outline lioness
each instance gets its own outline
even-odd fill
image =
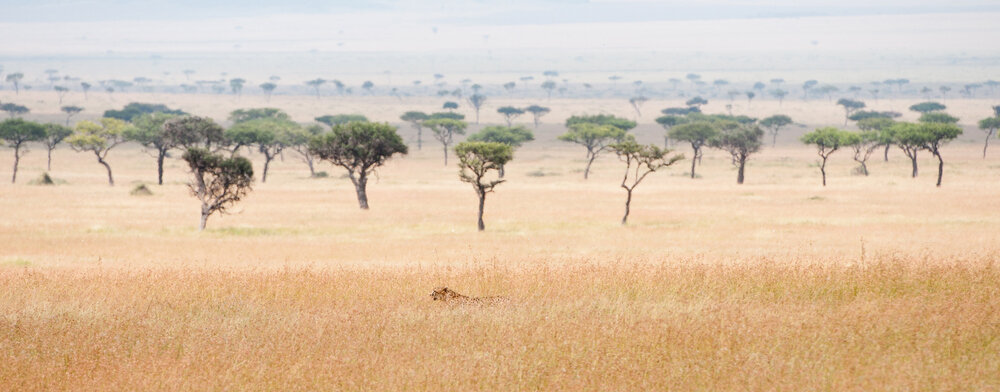
[[[489,297],[471,297],[460,294],[446,287],[436,287],[430,295],[434,301],[440,300],[444,302],[471,303],[485,304],[502,303],[507,302],[508,298],[495,296]]]

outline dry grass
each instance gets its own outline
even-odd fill
[[[486,233],[475,232],[475,193],[457,179],[456,167],[442,167],[439,147],[432,144],[388,164],[368,187],[372,211],[358,211],[350,184],[335,167],[321,166],[331,177],[313,180],[290,151],[232,216],[211,217],[206,233],[196,233],[198,207],[183,185],[188,176],[178,160],[169,160],[165,186],[151,186],[151,197],[130,197],[132,185],[154,179],[155,161],[132,145],[110,154],[119,187],[107,187],[101,167],[88,156],[60,148],[54,155],[52,176],[67,182],[52,187],[0,184],[0,364],[0,390],[400,390],[404,389],[601,390],[992,390],[1000,388],[1000,198],[1000,149],[982,161],[977,133],[946,148],[945,187],[935,189],[931,159],[921,158],[922,177],[908,179],[908,162],[895,150],[886,164],[873,157],[871,177],[852,176],[849,152],[836,152],[828,168],[830,187],[820,187],[814,152],[790,143],[803,129],[791,130],[782,145],[753,158],[745,186],[738,186],[727,158],[716,152],[706,153],[700,179],[685,178],[685,164],[651,176],[636,191],[629,227],[618,226],[625,193],[617,187],[621,166],[611,156],[598,160],[590,181],[581,180],[582,150],[554,141],[561,128],[547,124],[507,168],[509,180],[487,199]],[[503,295],[513,301],[505,306],[453,306],[432,302],[427,294],[441,284],[472,296]],[[37,148],[23,159],[20,178],[32,178],[44,171],[45,155]],[[648,123],[637,129],[641,141],[657,142],[661,131]],[[786,102],[789,110],[808,112],[812,106]],[[10,166],[11,155],[0,155],[0,170]],[[820,125],[823,115],[801,121]],[[978,112],[976,100],[965,111]]]

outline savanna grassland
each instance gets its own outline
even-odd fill
[[[597,159],[590,180],[582,180],[584,149],[555,140],[567,115],[604,112],[633,117],[625,100],[552,100],[534,141],[521,148],[506,169],[508,180],[486,199],[486,232],[476,232],[476,197],[470,186],[458,180],[456,165],[443,166],[440,147],[425,131],[423,149],[416,150],[414,129],[399,125],[412,151],[383,167],[367,189],[372,210],[359,211],[352,186],[341,169],[321,164],[330,177],[313,179],[292,150],[230,215],[210,217],[206,232],[197,232],[198,202],[188,195],[186,167],[176,156],[169,160],[163,186],[155,186],[155,160],[134,144],[119,146],[108,155],[118,186],[110,187],[94,157],[61,147],[53,156],[54,187],[27,185],[45,170],[44,148],[36,147],[22,160],[18,184],[0,184],[0,389],[7,390],[843,390],[1000,390],[1000,149],[981,159],[981,133],[971,124],[990,114],[991,100],[950,100],[948,112],[961,118],[967,134],[945,148],[944,186],[934,187],[936,162],[924,152],[918,179],[909,178],[909,161],[895,148],[884,163],[879,151],[870,161],[871,177],[854,175],[850,150],[836,152],[828,165],[828,187],[822,187],[814,150],[797,142],[799,135],[817,126],[843,124],[843,111],[828,100],[734,103],[733,114],[788,114],[799,123],[750,160],[746,184],[737,186],[728,155],[707,150],[697,179],[687,178],[688,160],[651,175],[636,189],[628,226],[620,226],[625,193],[619,186],[624,165],[611,155]],[[374,120],[396,122],[403,110],[435,110],[441,101],[376,97],[355,99],[275,96],[271,103],[302,123],[322,114],[364,113]],[[81,118],[133,101],[156,102],[222,120],[232,108],[266,106],[260,97],[119,95],[93,97]],[[495,306],[440,304],[427,296],[435,286],[447,286],[466,295],[505,295],[511,302]],[[662,143],[662,129],[651,121],[658,109],[677,103],[650,101],[635,133],[646,143]],[[531,104],[497,97],[483,109],[482,123],[499,123],[496,106]],[[51,101],[32,112],[38,120],[58,120],[58,105]],[[902,111],[916,100],[881,100],[871,108]],[[128,191],[137,183],[151,184],[152,196],[131,196]],[[0,173],[6,179],[13,157],[7,149],[0,156]],[[711,113],[725,112],[723,99],[704,109]],[[53,99],[29,91],[25,103]]]

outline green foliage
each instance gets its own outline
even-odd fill
[[[853,137],[851,133],[834,127],[819,128],[802,136],[801,141],[806,144],[815,145],[820,152],[821,156],[831,153],[846,145],[848,145]]]
[[[186,115],[186,113],[180,110],[173,110],[162,104],[153,104],[132,102],[126,105],[120,110],[109,110],[105,111],[103,117],[108,118],[113,118],[129,122],[133,122],[135,118],[144,114],[157,113],[162,113],[176,115]]]
[[[922,102],[910,106],[908,109],[915,112],[926,113],[945,110],[946,106],[940,103],[936,102]]]
[[[351,122],[334,126],[331,132],[313,138],[309,143],[309,150],[321,159],[343,167],[353,174],[369,173],[377,167],[382,165],[395,154],[404,154],[408,152],[407,147],[397,132],[396,128],[384,123],[358,122]]]
[[[455,135],[464,135],[467,127],[467,123],[461,120],[449,118],[436,118],[433,114],[431,119],[424,122],[424,125],[431,129],[434,136],[443,146],[445,150],[445,164],[447,164],[447,147],[452,144]]]
[[[13,148],[22,150],[24,143],[35,141],[43,141],[46,137],[46,127],[41,124],[21,119],[8,119],[0,122],[0,139]]]
[[[326,115],[315,118],[315,121],[325,124],[331,127],[342,124],[353,122],[369,122],[366,116],[359,114],[338,114],[336,115]]]
[[[565,124],[567,128],[571,128],[576,125],[586,123],[590,124],[611,126],[619,129],[623,131],[627,131],[636,127],[636,122],[634,121],[610,115],[602,115],[576,115],[572,116],[566,120]]]
[[[558,137],[559,140],[579,144],[585,146],[590,151],[598,152],[607,149],[610,144],[620,141],[624,138],[627,133],[624,129],[610,125],[605,125],[589,122],[581,122],[570,125],[568,131]]]
[[[525,113],[526,112],[522,109],[511,106],[505,106],[497,109],[497,112],[504,116],[505,120],[509,125],[512,123],[513,119]]]
[[[185,148],[200,147],[211,149],[213,145],[218,146],[224,143],[225,140],[223,128],[214,122],[211,118],[194,116],[183,116],[167,120],[163,125],[163,138],[171,140],[174,145],[181,146]]]
[[[138,184],[130,191],[130,195],[135,196],[150,196],[154,193],[144,184]]]
[[[155,112],[141,115],[133,119],[134,126],[129,128],[124,136],[129,140],[135,141],[149,148],[160,149],[169,149],[177,146],[176,141],[165,136],[163,125],[171,119],[179,117],[179,115],[160,112]]]
[[[231,112],[229,116],[229,120],[236,124],[257,119],[265,119],[290,120],[290,116],[280,109],[274,108],[253,108],[249,109],[238,109]]]
[[[1000,117],[991,117],[982,119],[978,123],[978,127],[983,130],[991,130],[996,131],[1000,126]]]
[[[520,147],[523,143],[534,140],[534,136],[532,132],[523,126],[518,126],[509,128],[501,126],[487,126],[477,133],[469,136],[468,141],[479,142],[493,142],[505,144],[515,148]]]
[[[131,132],[131,127],[124,121],[119,119],[106,117],[101,119],[96,123],[91,121],[82,121],[77,123],[75,133],[67,138],[65,141],[77,151],[91,151],[96,153],[99,157],[103,157],[110,149],[126,140],[126,135]]]
[[[709,140],[709,146],[723,150],[727,152],[731,155],[733,164],[738,168],[737,184],[742,184],[744,177],[744,170],[745,164],[749,157],[760,150],[764,133],[759,126],[753,125],[730,123],[718,123],[720,133]]]
[[[686,115],[693,113],[701,113],[701,111],[698,107],[692,106],[693,107],[675,108],[666,108],[660,111],[665,115],[677,115],[681,116]]]
[[[442,108],[444,109],[453,110],[458,108],[459,107],[458,103],[450,101],[448,101],[443,104]]]
[[[675,115],[666,115],[658,117],[654,120],[666,129],[670,130],[669,129],[675,126],[687,123],[688,121],[686,118]]]
[[[430,115],[429,118],[431,120],[443,119],[458,120],[464,120],[465,116],[461,114],[457,113],[447,112],[438,112]]]
[[[929,123],[952,124],[956,124],[959,120],[959,119],[946,113],[940,112],[929,112],[921,115],[918,121],[921,123]]]
[[[0,104],[0,111],[7,112],[10,117],[20,116],[29,113],[30,109],[25,106],[17,104],[11,103]]]
[[[884,117],[872,117],[870,118],[865,118],[857,121],[857,125],[861,130],[868,131],[880,131],[889,128],[896,122],[890,118]]]
[[[857,111],[847,117],[852,121],[861,121],[866,119],[875,118],[880,118],[891,119],[900,117],[902,115],[900,113],[889,111],[880,112],[876,111]]]
[[[202,203],[202,218],[200,229],[203,230],[208,217],[215,212],[225,213],[227,209],[247,195],[251,189],[253,181],[253,171],[251,162],[245,158],[239,156],[225,157],[202,148],[189,148],[182,157],[187,163],[194,177],[189,186],[192,195],[199,199]]]
[[[703,121],[695,122],[678,125],[670,130],[669,135],[672,139],[680,141],[688,142],[699,147],[714,137],[718,134],[717,128],[710,123]]]
[[[695,107],[700,109],[700,106],[708,104],[707,100],[699,96],[696,96],[686,101],[685,104],[690,107]]]
[[[409,111],[400,116],[401,121],[409,122],[415,126],[415,127],[419,127],[421,122],[429,119],[431,117],[424,112],[416,111]]]
[[[459,176],[462,181],[472,184],[480,196],[492,191],[495,186],[505,181],[501,179],[489,181],[483,181],[489,170],[498,170],[513,158],[513,148],[507,144],[492,142],[477,142],[473,141],[460,143],[454,148],[459,160],[460,171]]]

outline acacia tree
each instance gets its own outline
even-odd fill
[[[486,96],[477,93],[472,95],[467,98],[468,103],[474,108],[476,115],[476,124],[480,123],[479,122],[479,116],[482,105],[486,102],[487,98]]]
[[[671,150],[661,149],[654,145],[639,145],[630,134],[624,141],[611,145],[611,148],[622,161],[626,163],[624,175],[620,186],[627,191],[627,197],[625,203],[625,211],[621,222],[622,226],[626,224],[630,211],[630,205],[634,189],[638,186],[647,175],[657,170],[671,165],[684,158],[683,155],[670,155]]]
[[[405,113],[399,118],[403,121],[408,122],[417,130],[417,138],[418,150],[422,150],[422,136],[423,122],[430,118],[426,113],[418,111],[409,111]]]
[[[331,127],[342,124],[345,124],[351,122],[367,122],[368,120],[366,116],[359,114],[338,114],[336,115],[326,115],[315,118],[315,121],[325,124]]]
[[[240,78],[234,78],[229,81],[232,92],[240,98],[242,91],[243,87],[247,80]]]
[[[922,114],[918,120],[921,123],[935,123],[952,124],[956,124],[959,120],[959,119],[946,113],[940,112],[931,112]]]
[[[771,91],[770,92],[771,95],[779,100],[779,106],[781,106],[783,102],[784,97],[787,96],[788,92],[784,90],[780,89],[776,89]]]
[[[880,145],[884,147],[884,161],[888,162],[888,152],[893,143],[893,138],[889,129],[895,122],[892,118],[886,117],[870,117],[857,120],[857,126],[863,131],[875,131],[879,135]]]
[[[782,128],[793,123],[792,119],[786,115],[779,114],[770,116],[761,120],[760,125],[768,130],[772,137],[772,147],[776,146],[776,139],[781,129]]]
[[[523,126],[512,127],[492,126],[487,126],[477,133],[469,136],[468,141],[483,142],[495,142],[509,145],[514,151],[526,142],[534,140],[534,136],[532,132]],[[504,165],[499,166],[499,177],[503,178],[505,174]]]
[[[663,115],[654,120],[664,128],[664,148],[669,147],[670,133],[672,127],[683,124],[689,122],[685,118],[675,115]]]
[[[62,142],[74,132],[70,127],[49,123],[51,124],[45,124],[45,137],[42,141],[45,145],[47,149],[47,171],[51,171],[51,158],[52,152],[56,147],[56,146]]]
[[[460,171],[459,176],[461,181],[466,182],[472,185],[479,199],[478,222],[478,231],[484,231],[485,227],[483,219],[486,195],[493,191],[495,187],[506,181],[502,179],[491,180],[488,175],[491,170],[498,170],[513,158],[513,150],[511,146],[502,143],[490,142],[461,142],[454,148],[459,160]]]
[[[129,126],[125,121],[112,118],[101,118],[98,123],[90,121],[82,121],[76,124],[76,132],[67,138],[66,142],[75,150],[79,152],[89,151],[94,153],[99,164],[103,165],[107,170],[109,185],[113,186],[114,182],[110,165],[106,160],[108,153],[116,146],[127,140],[125,136]]]
[[[541,117],[550,112],[549,108],[536,105],[531,105],[524,109],[527,112],[531,113],[533,116],[533,120],[535,128],[537,128],[539,124]]]
[[[152,152],[157,161],[157,174],[158,186],[163,184],[164,161],[170,150],[178,146],[176,140],[166,137],[163,125],[169,120],[178,117],[177,115],[158,112],[156,113],[144,114],[140,116],[133,121],[134,127],[130,127],[125,135],[128,140],[136,141]]]
[[[581,145],[587,150],[586,157],[587,162],[584,172],[584,180],[588,179],[590,170],[592,164],[601,153],[610,149],[610,145],[614,143],[619,142],[625,137],[626,131],[618,127],[589,122],[569,123],[567,133],[558,136],[559,140],[575,143]]]
[[[62,86],[56,86],[52,89],[57,92],[58,100],[58,104],[61,105],[65,96],[69,91],[70,90],[66,87]]]
[[[701,157],[703,147],[713,138],[718,134],[717,128],[710,123],[705,121],[682,124],[675,127],[670,131],[670,135],[674,140],[686,142],[690,143],[693,151],[692,161],[690,175],[692,179],[696,177],[695,168]]]
[[[720,133],[711,139],[709,142],[710,147],[721,149],[727,152],[731,155],[733,164],[738,168],[737,183],[743,184],[746,163],[750,156],[760,150],[764,133],[758,126],[751,124],[740,124],[738,125],[721,127]]]
[[[0,111],[4,111],[8,113],[10,119],[12,119],[18,116],[21,116],[30,112],[30,109],[25,106],[17,104],[11,103],[5,103],[0,106]]]
[[[867,177],[869,173],[866,162],[876,149],[882,146],[882,140],[878,131],[872,130],[858,132],[845,134],[845,144],[851,147],[854,151],[853,159],[860,164],[861,172]]]
[[[178,146],[188,149],[197,147],[212,151],[217,151],[225,144],[224,129],[213,121],[211,118],[194,116],[183,116],[168,120],[163,125],[163,137],[174,142]]]
[[[987,150],[989,143],[990,138],[995,134],[998,128],[1000,128],[1000,117],[991,117],[980,120],[978,124],[979,127],[986,135],[983,151],[983,159],[986,159]]]
[[[547,99],[551,101],[551,96],[552,92],[557,86],[555,82],[551,80],[546,80],[548,81],[543,82],[540,87],[546,90],[547,94]]]
[[[649,100],[646,96],[639,96],[633,97],[629,99],[629,102],[635,111],[637,115],[637,117],[641,117],[641,106]]]
[[[277,86],[275,83],[270,82],[266,82],[259,85],[259,86],[264,93],[265,93],[266,101],[269,102],[273,93]]]
[[[442,143],[444,155],[444,165],[447,166],[448,156],[448,150],[453,141],[455,135],[464,135],[467,127],[467,123],[461,120],[449,118],[435,118],[432,115],[432,118],[424,122],[424,126],[430,128],[435,138]]]
[[[514,119],[526,112],[522,109],[511,106],[505,106],[497,109],[497,112],[503,116],[508,128],[509,127],[512,127],[512,123]]]
[[[851,143],[849,133],[843,130],[833,127],[819,128],[802,136],[801,141],[806,144],[816,145],[817,152],[821,159],[820,169],[822,176],[822,183],[825,188],[826,184],[826,177],[825,166],[830,155],[842,147]]]
[[[306,127],[300,127],[287,134],[287,147],[297,152],[300,156],[303,162],[307,164],[311,177],[316,177],[315,166],[315,162],[318,156],[309,149],[309,144],[311,140],[325,133],[326,129],[320,125],[314,124]]]
[[[450,101],[446,101],[442,106],[443,109],[448,109],[450,113],[459,107],[458,103]]]
[[[10,83],[14,86],[16,95],[19,95],[20,82],[24,77],[23,73],[19,72],[9,73],[6,77],[6,81]]]
[[[701,106],[708,104],[707,100],[699,96],[696,96],[686,101],[685,104],[689,107],[699,108],[698,109],[699,113],[700,111]]]
[[[940,187],[942,182],[943,172],[943,159],[940,152],[940,148],[949,141],[953,140],[962,134],[962,129],[958,125],[947,123],[924,123],[918,125],[918,130],[923,136],[924,143],[922,148],[932,153],[939,160],[938,170],[938,174],[936,186]]]
[[[199,231],[203,231],[206,226],[208,217],[216,212],[225,213],[228,208],[245,197],[251,190],[253,179],[253,171],[251,162],[247,159],[239,156],[225,157],[202,148],[190,148],[184,153],[183,158],[188,164],[194,178],[188,185],[192,195],[196,197],[201,203],[201,211]]]
[[[83,92],[85,96],[85,100],[88,100],[88,93],[90,89],[93,86],[89,83],[85,82],[81,82],[80,85]]]
[[[299,127],[296,123],[288,120],[273,118],[257,118],[252,120],[237,123],[225,131],[224,136],[231,143],[233,154],[242,146],[256,146],[258,151],[264,155],[265,162],[262,174],[262,183],[266,182],[270,162],[279,156],[288,143],[289,135],[296,131]]]
[[[353,122],[334,126],[331,132],[314,138],[310,142],[309,146],[310,151],[321,159],[326,160],[335,165],[343,167],[348,171],[348,175],[355,187],[360,208],[365,210],[369,209],[366,189],[368,178],[379,167],[394,155],[407,153],[407,147],[397,132],[396,128],[384,123],[358,122]]]
[[[27,143],[34,141],[41,141],[46,137],[45,127],[40,124],[20,119],[8,119],[0,123],[0,141],[3,141],[14,150],[14,161],[13,168],[12,183],[16,183],[16,179],[19,162],[21,156],[28,152]]]
[[[314,89],[317,99],[321,98],[320,87],[327,82],[326,80],[319,78],[316,79],[307,81],[306,84]],[[343,85],[340,81],[335,81],[335,83],[340,83],[337,88],[339,92],[343,90]]]
[[[839,105],[843,107],[845,111],[845,120],[844,125],[846,126],[851,115],[858,110],[863,109],[866,105],[864,102],[845,98],[841,98],[841,99],[837,101],[837,105]]]
[[[898,146],[911,161],[912,167],[911,177],[915,178],[918,174],[918,168],[917,159],[918,153],[922,148],[926,142],[924,133],[920,131],[917,124],[899,122],[893,125],[885,130],[885,135],[892,138],[892,144]]]
[[[946,106],[940,103],[929,101],[915,104],[910,106],[909,110],[916,112],[923,113],[928,113],[938,111],[942,111],[946,109]]]
[[[66,121],[66,125],[68,128],[71,117],[85,110],[81,107],[75,106],[62,106],[61,111],[67,114]]]

